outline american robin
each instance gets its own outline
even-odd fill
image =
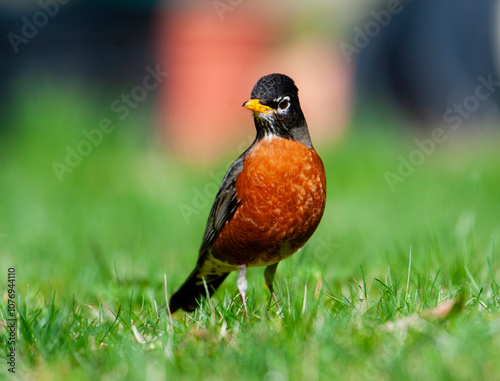
[[[265,266],[265,281],[274,299],[273,282],[278,263],[298,251],[314,233],[323,215],[326,199],[326,181],[323,163],[312,145],[307,124],[300,106],[297,87],[292,79],[282,74],[270,74],[259,79],[252,91],[250,100],[242,105],[253,112],[257,135],[253,143],[230,167],[223,180],[210,213],[195,268],[181,287],[171,298],[170,309],[172,313],[181,308],[190,312],[197,308],[202,297],[213,294],[230,272],[238,270],[237,287],[246,310],[245,297],[247,286],[246,267]]]

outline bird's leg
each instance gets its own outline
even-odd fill
[[[272,299],[273,299],[276,304],[279,311],[281,311],[280,305],[279,304],[275,292],[274,294],[273,283],[276,271],[278,264],[278,262],[271,265],[267,266],[264,273],[265,279],[266,284],[270,291]]]
[[[239,272],[238,275],[237,281],[237,285],[244,308],[246,316],[248,317],[248,311],[246,303],[246,296],[247,286],[246,273],[247,265],[243,265],[238,267]]]

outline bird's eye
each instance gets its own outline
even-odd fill
[[[279,102],[278,107],[281,110],[285,110],[289,108],[290,104],[290,102],[288,98],[285,98]]]

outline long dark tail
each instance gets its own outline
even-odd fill
[[[200,299],[207,296],[207,290],[210,298],[229,274],[229,272],[218,275],[203,276],[201,272],[202,265],[199,261],[196,267],[183,284],[178,291],[173,294],[170,300],[170,305],[169,305],[171,313],[173,313],[181,308],[187,312],[191,312],[198,308]],[[207,289],[206,289],[202,278],[205,278]]]

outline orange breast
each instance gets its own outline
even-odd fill
[[[277,262],[291,255],[304,245],[317,228],[323,214],[326,198],[326,183],[323,163],[315,151],[300,143],[277,137],[259,141],[244,160],[244,168],[236,180],[237,196],[240,201],[240,206],[231,220],[225,225],[213,246],[214,256],[235,265],[261,266]]]

